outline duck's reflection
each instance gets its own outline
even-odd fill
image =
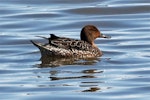
[[[81,82],[80,81],[79,86],[81,89],[80,93],[81,92],[94,92],[99,91],[101,90],[99,86],[99,84],[103,83],[105,82],[101,82],[98,80],[96,80],[97,78],[96,74],[100,74],[104,72],[103,71],[95,69],[87,69],[89,70],[84,70],[80,72],[69,71],[65,71],[57,73],[55,71],[55,74],[51,75],[53,74],[51,74],[49,78],[50,78],[51,81],[66,81],[71,80],[69,81],[74,80],[78,80],[76,81],[80,80]],[[61,73],[69,74],[73,73],[71,74],[75,74],[76,75],[70,76],[59,76],[57,75]],[[54,73],[54,71],[50,72],[50,73]],[[77,76],[76,74],[74,73],[77,73]],[[95,80],[93,81],[90,80]]]
[[[80,76],[68,77],[70,76],[66,77],[49,77],[52,81],[56,80],[69,79],[73,79],[86,78],[94,78],[94,76],[90,75],[86,75],[84,76]]]
[[[50,76],[49,74],[48,78],[53,82],[48,86],[55,86],[53,87],[62,86],[73,86],[77,84],[70,85],[70,82],[74,81],[75,79],[78,84],[80,93],[81,92],[92,92],[101,91],[101,88],[98,86],[102,83],[104,83],[105,82],[100,82],[99,77],[99,75],[103,73],[103,71],[98,69],[94,69],[94,67],[81,68],[81,71],[80,69],[75,71],[76,70],[72,70],[68,69],[69,70],[64,69],[64,70],[57,66],[66,65],[76,65],[78,66],[89,65],[87,66],[97,64],[95,63],[101,60],[98,58],[84,59],[70,58],[62,58],[54,57],[42,56],[41,59],[41,64],[38,66],[41,68],[46,68],[48,67],[53,69],[49,71]],[[58,80],[58,83],[59,84],[53,84],[53,83],[57,83]],[[63,83],[59,83],[60,81]]]
[[[41,60],[40,58],[41,62],[41,64],[39,64],[39,67],[42,67],[40,68],[45,67],[55,67],[63,65],[92,65],[101,60],[98,58],[91,58],[85,59],[71,58],[67,58],[53,57],[45,56],[41,56]]]
[[[90,87],[89,89],[81,91],[84,92],[95,92],[100,90],[100,88],[98,87]]]

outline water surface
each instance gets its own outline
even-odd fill
[[[150,37],[149,33],[150,31],[150,2],[147,0],[96,0],[77,0],[73,1],[67,0],[20,0],[1,0],[0,7],[0,40],[0,81],[0,100],[33,100],[42,99],[47,100],[51,99],[58,100],[68,99],[77,100],[89,99],[94,100],[125,100],[129,99],[144,100],[148,100],[150,96],[150,41],[149,43]],[[41,56],[39,50],[31,44],[30,39],[35,40],[44,41],[37,36],[44,36],[48,37],[50,33],[55,33],[56,35],[79,39],[80,31],[83,26],[88,24],[94,24],[100,29],[102,33],[109,35],[113,38],[109,39],[97,39],[95,42],[104,54],[102,57],[95,59],[83,60],[75,61],[71,59],[65,63],[58,60],[54,63],[49,64],[44,60],[40,59]]]

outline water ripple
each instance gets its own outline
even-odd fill
[[[149,65],[150,53],[149,55],[150,49],[149,43],[150,37],[149,33],[150,29],[149,27],[150,13],[149,14],[150,4],[148,0],[128,0],[124,1],[120,0],[88,0],[90,1],[80,0],[73,1],[67,0],[22,0],[1,0],[0,7],[0,39],[1,37],[0,46],[0,73],[1,77],[0,88],[0,99],[5,100],[12,100],[13,97],[17,100],[21,100],[52,99],[77,99],[81,100],[85,99],[100,100],[98,99],[106,100],[113,99],[124,100],[128,99],[145,100],[149,97],[149,85],[150,79],[149,75],[150,71]],[[97,26],[103,34],[111,35],[112,39],[97,39],[95,42],[102,51],[104,56],[96,59],[80,60],[64,59],[52,61],[48,58],[41,58],[40,51],[29,42],[33,39],[43,42],[47,42],[36,36],[44,36],[49,37],[50,32],[62,36],[79,39],[79,35],[82,27],[87,24],[93,24]]]

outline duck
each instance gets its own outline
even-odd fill
[[[31,41],[33,44],[34,45],[41,51],[41,55],[44,56],[54,57],[67,58],[75,57],[80,58],[88,58],[99,57],[103,55],[102,51],[98,48],[94,42],[95,39],[100,38],[110,38],[110,36],[107,36],[101,33],[96,26],[92,25],[86,25],[81,29],[80,36],[80,40],[78,39],[69,38],[65,37],[61,37],[57,36],[54,34],[50,34],[50,36],[49,38],[43,37],[43,38],[47,39],[48,42],[43,44],[44,43],[36,42],[32,40]]]

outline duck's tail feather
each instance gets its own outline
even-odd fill
[[[37,42],[35,42],[32,40],[29,41],[34,45],[39,48],[41,48],[42,44]]]
[[[44,39],[49,40],[49,38],[41,36],[37,36],[35,37],[39,37]]]

